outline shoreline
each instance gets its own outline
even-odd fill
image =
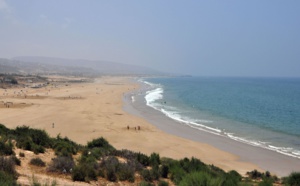
[[[124,106],[124,110],[129,113],[137,116],[142,117],[151,124],[166,133],[180,137],[197,142],[204,143],[214,147],[222,151],[224,151],[237,156],[239,161],[246,162],[256,165],[261,169],[265,171],[270,171],[271,173],[281,177],[286,176],[295,171],[300,171],[300,162],[299,158],[291,157],[271,150],[258,147],[237,141],[223,136],[212,134],[208,132],[203,131],[194,129],[191,127],[170,118],[164,114],[146,105],[144,97],[147,90],[146,85],[140,82],[135,82],[140,84],[141,87],[139,91],[128,93],[124,99],[125,104]],[[131,99],[131,96],[134,96],[134,103]]]
[[[24,88],[14,88],[5,90],[0,89],[0,100],[6,102],[13,102],[14,106],[10,108],[1,108],[0,122],[9,128],[13,128],[24,125],[34,128],[45,130],[50,136],[55,137],[58,135],[65,136],[80,144],[86,144],[87,142],[102,136],[106,139],[117,149],[127,149],[132,151],[139,152],[149,155],[154,152],[159,153],[161,157],[166,157],[178,159],[195,157],[207,164],[212,164],[221,168],[226,171],[235,170],[242,174],[255,169],[260,170],[268,170],[279,176],[284,176],[291,173],[291,168],[298,166],[298,172],[300,162],[289,158],[283,161],[281,159],[277,166],[269,168],[259,167],[260,162],[252,161],[238,154],[239,152],[253,149],[250,154],[253,159],[260,157],[257,155],[262,153],[261,149],[252,148],[240,143],[231,141],[211,134],[193,130],[189,127],[183,125],[168,118],[161,113],[147,106],[143,102],[143,96],[136,98],[133,105],[130,95],[134,93],[138,94],[141,93],[140,84],[131,77],[101,77],[93,82],[76,84],[77,83],[62,83],[56,86],[50,85],[46,87],[37,89],[31,88],[26,88],[27,98],[23,96],[14,96],[14,92],[20,92]],[[270,164],[277,164],[277,158],[273,159],[274,152],[269,152],[270,159],[266,161]],[[280,173],[280,164],[287,164],[282,166],[286,171]],[[18,104],[23,105],[28,105],[25,107],[19,107]],[[258,160],[264,161],[265,159],[258,158]],[[136,130],[139,125],[140,130]],[[232,150],[236,149],[236,153]]]

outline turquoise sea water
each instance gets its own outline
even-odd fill
[[[215,135],[222,135],[226,137],[252,145],[270,149],[287,155],[300,158],[300,79],[276,78],[216,78],[189,77],[185,78],[153,78],[141,80],[152,88],[147,93],[145,97],[147,105],[162,112],[167,116],[197,130],[203,130],[211,133]]]

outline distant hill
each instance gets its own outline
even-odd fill
[[[81,68],[92,69],[98,73],[101,74],[108,75],[106,74],[115,75],[164,75],[166,74],[155,70],[140,66],[131,65],[113,62],[105,61],[97,61],[81,59],[69,59],[59,58],[47,57],[27,56],[19,56],[21,57],[16,57],[12,59],[15,60],[25,62],[32,62],[41,64],[52,65],[68,67],[77,67]]]
[[[80,67],[76,67],[59,65],[53,65],[44,63],[34,62],[27,62],[11,59],[13,60],[9,59],[0,58],[0,73],[21,74],[38,74],[36,75],[45,74],[49,74],[70,75],[76,75],[91,76],[98,75],[99,73],[91,68]]]

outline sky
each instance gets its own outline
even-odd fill
[[[144,0],[46,0],[0,0],[0,58],[10,58],[18,56],[42,56],[78,59],[103,60],[150,67],[161,71],[202,76],[257,76],[300,77],[300,1],[296,0],[285,1],[281,0],[225,0],[192,0]]]

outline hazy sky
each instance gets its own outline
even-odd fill
[[[105,60],[151,67],[159,70],[197,75],[226,76],[300,76],[300,0],[294,0],[225,0],[216,1],[212,0],[129,0],[46,0],[0,0],[0,57],[9,58],[23,55],[89,59],[96,60]]]

